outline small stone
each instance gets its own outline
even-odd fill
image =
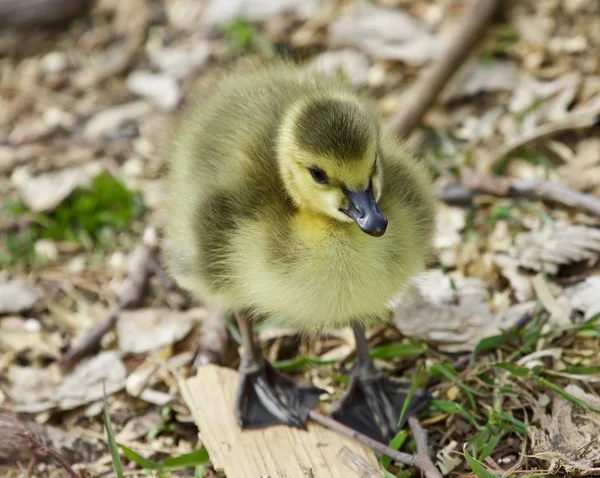
[[[175,78],[180,79],[187,77],[192,73],[201,70],[210,58],[212,51],[212,45],[207,41],[203,41],[195,43],[189,48],[166,48],[161,45],[153,46],[148,49],[148,56],[151,62],[167,74]]]
[[[365,54],[352,49],[341,49],[343,50],[325,52],[318,56],[311,64],[311,68],[325,73],[331,75],[335,75],[341,70],[348,78],[353,87],[357,88],[363,86],[367,83],[370,63],[368,58]]]
[[[0,284],[0,314],[15,314],[23,312],[30,309],[40,300],[41,296],[39,292],[35,289],[15,281]]]
[[[58,257],[58,250],[55,242],[47,239],[41,239],[36,241],[34,247],[34,251],[37,256],[42,259],[51,262],[55,262]]]
[[[127,87],[134,93],[151,99],[157,106],[166,111],[171,111],[176,108],[180,101],[182,95],[177,81],[173,78],[165,74],[156,74],[145,71],[134,71],[127,77]]]
[[[108,262],[110,267],[115,271],[117,271],[121,273],[125,273],[127,269],[126,264],[126,258],[125,254],[121,251],[115,251],[110,257]]]
[[[64,71],[68,66],[68,59],[65,53],[61,52],[54,51],[48,53],[42,58],[41,63],[42,68],[45,73],[58,73]]]
[[[83,133],[84,138],[91,140],[97,140],[112,134],[124,123],[128,121],[134,121],[147,114],[152,111],[152,105],[146,101],[142,100],[128,103],[107,109],[97,114],[90,119],[85,126]]]
[[[30,318],[25,321],[24,326],[24,327],[27,332],[34,333],[39,333],[41,330],[41,326],[40,322],[36,319],[32,318]]]
[[[73,273],[79,273],[86,269],[86,257],[84,256],[78,256],[72,259],[71,259],[68,266],[70,271]]]
[[[140,177],[143,172],[144,168],[144,164],[142,160],[138,157],[132,157],[127,160],[123,165],[122,170],[123,175],[132,178]]]
[[[58,108],[53,107],[48,109],[44,111],[43,118],[46,123],[50,126],[58,126],[68,130],[72,128],[76,122],[76,117],[72,114]]]

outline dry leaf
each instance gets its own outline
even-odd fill
[[[103,384],[105,384],[106,394],[110,395],[123,389],[125,385],[126,369],[117,351],[104,351],[93,357],[78,364],[73,371],[64,377],[56,392],[55,399],[60,409],[67,410],[102,399],[103,395]]]
[[[453,440],[442,449],[436,454],[436,464],[439,469],[444,476],[448,475],[451,472],[458,466],[463,462],[460,457],[460,452],[456,452],[456,448],[459,443]]]
[[[188,45],[179,45],[164,47],[160,38],[155,41],[150,40],[146,46],[146,51],[150,62],[167,74],[178,79],[182,79],[202,69],[209,59],[212,51],[212,46],[207,40],[201,40],[195,41]]]
[[[98,113],[89,120],[85,126],[83,132],[84,138],[91,140],[98,140],[110,134],[114,134],[122,124],[128,121],[134,121],[151,112],[153,108],[150,102],[144,101],[136,101],[110,108]]]
[[[123,428],[116,436],[116,440],[121,443],[135,440],[144,436],[150,431],[159,427],[163,422],[161,415],[157,412],[151,412],[144,415],[130,419]]]
[[[364,54],[353,49],[348,48],[339,50],[325,52],[317,56],[309,65],[309,69],[323,72],[327,74],[335,75],[341,70],[347,77],[352,86],[356,88],[363,86],[368,82],[370,62],[368,57]]]
[[[533,299],[534,295],[530,277],[519,269],[519,262],[516,260],[504,254],[497,254],[492,257],[494,262],[499,268],[500,274],[509,281],[512,290],[517,301],[522,303]]]
[[[150,99],[160,108],[165,111],[171,111],[175,109],[181,100],[182,94],[176,80],[172,77],[166,74],[160,74],[143,71],[138,70],[130,73],[127,79],[127,85],[130,91],[136,94]]]
[[[553,399],[551,416],[544,415],[540,417],[540,427],[529,427],[528,432],[532,441],[532,450],[535,457],[545,462],[553,476],[600,476],[600,448],[597,443],[600,435],[600,416],[595,412],[582,408],[559,396]],[[564,388],[566,392],[596,408],[600,408],[600,398],[596,396],[585,392],[576,385],[571,384]]]
[[[173,311],[167,308],[149,308],[121,312],[117,324],[117,332],[120,350],[125,353],[137,354],[152,351],[169,344],[179,341],[188,335],[198,318],[188,312]]]
[[[56,359],[60,357],[60,348],[59,344],[55,342],[49,334],[43,332],[40,327],[39,322],[34,319],[25,320],[19,317],[7,317],[0,320],[0,350],[6,350],[20,353],[26,351],[30,351],[32,357],[52,357]],[[37,326],[30,326],[36,322]]]
[[[509,91],[513,89],[518,79],[518,69],[515,62],[508,60],[495,60],[489,64],[481,61],[472,61],[461,69],[452,81],[446,88],[442,97],[443,101],[447,101],[462,99],[482,93],[487,93],[501,91]]]
[[[555,222],[536,231],[519,233],[515,240],[515,244],[509,251],[509,256],[515,259],[521,267],[551,274],[556,274],[561,266],[585,260],[598,258],[600,251],[600,230],[591,227],[570,225],[560,222]]]
[[[458,248],[463,243],[463,239],[460,233],[465,226],[467,211],[463,208],[448,206],[441,203],[437,205],[436,224],[436,231],[434,237],[434,245],[441,263],[447,267],[452,267],[456,266],[458,257]]]
[[[567,288],[563,291],[570,303],[572,309],[583,313],[584,320],[588,320],[590,319],[600,312],[600,276],[592,276],[587,278],[582,282],[576,285]]]
[[[459,274],[446,275],[437,269],[425,272],[416,278],[414,288],[407,293],[394,311],[393,322],[404,335],[437,344],[441,350],[451,352],[472,351],[481,339],[500,333],[502,328],[508,328],[520,318],[520,314],[505,313],[505,317],[497,316],[492,312],[488,304],[489,294],[484,281],[474,278],[466,278]]]
[[[600,193],[600,138],[591,137],[583,140],[578,143],[575,150],[575,154],[572,160],[559,169],[562,181],[572,188],[582,191],[590,191],[597,195]]]
[[[7,374],[9,385],[7,393],[12,403],[11,409],[16,412],[34,413],[44,411],[53,408],[56,404],[55,399],[56,389],[60,382],[60,376],[57,366],[52,366],[42,369],[31,367],[22,367],[17,365],[13,365],[8,368]]]
[[[400,61],[416,65],[421,65],[434,57],[439,50],[439,41],[419,21],[405,13],[396,9],[389,9],[365,2],[361,2],[349,6],[336,20],[329,25],[328,33],[330,43],[334,46],[355,47],[376,58]]]
[[[318,0],[229,0],[225,2],[221,0],[211,0],[207,6],[202,19],[202,24],[214,26],[222,25],[241,17],[251,21],[264,21],[275,16],[285,13],[296,12],[304,13],[313,9],[322,2]]]
[[[16,169],[11,176],[11,181],[16,187],[23,202],[34,212],[46,212],[54,209],[78,187],[87,187],[91,179],[104,169],[99,161],[93,161],[79,167],[65,169],[58,172],[47,173],[35,177],[31,176],[25,167]]]
[[[37,289],[25,285],[16,281],[10,281],[12,282],[0,283],[0,314],[17,314],[32,309],[36,303],[40,300],[41,296]]]

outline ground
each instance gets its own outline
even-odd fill
[[[463,13],[463,2],[438,0],[300,1],[99,0],[67,24],[36,30],[0,29],[0,448],[0,467],[13,477],[29,466],[30,476],[64,476],[64,470],[45,450],[34,457],[30,440],[21,433],[29,430],[86,476],[108,476],[113,470],[103,416],[107,411],[118,443],[127,448],[121,459],[129,477],[149,473],[184,476],[216,476],[181,394],[179,379],[189,376],[204,312],[202,304],[178,289],[161,267],[163,231],[166,224],[164,170],[171,132],[194,91],[216,80],[223,67],[257,57],[288,56],[309,67],[345,75],[359,91],[375,99],[385,122],[402,110],[406,95],[425,67],[433,61]],[[415,282],[413,293],[394,310],[390,324],[369,331],[372,355],[391,377],[404,377],[429,388],[434,399],[418,417],[429,435],[430,451],[445,476],[600,476],[600,385],[600,281],[596,273],[599,263],[600,115],[600,3],[594,0],[506,1],[488,31],[407,142],[435,176],[439,199],[434,261]],[[264,352],[275,366],[326,389],[334,399],[342,392],[354,353],[350,332],[301,338],[270,323],[256,329]],[[238,362],[235,331],[231,326],[225,364],[234,368]],[[381,459],[386,476],[409,476],[418,472]],[[415,447],[410,433],[403,430],[391,446],[410,452]],[[79,355],[72,354],[98,325],[106,328]]]

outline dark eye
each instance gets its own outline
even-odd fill
[[[327,176],[324,171],[316,167],[309,167],[309,170],[313,178],[317,183],[322,184],[327,184],[328,180]]]

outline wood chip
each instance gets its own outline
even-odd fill
[[[321,426],[310,422],[306,431],[284,426],[275,426],[258,430],[240,430],[235,418],[234,407],[235,394],[238,386],[238,372],[214,365],[207,365],[199,368],[196,376],[185,381],[181,386],[183,396],[201,432],[200,439],[209,452],[215,470],[224,471],[227,476],[238,478],[279,477],[348,478],[362,476],[340,464],[338,455],[344,446],[378,470],[378,462],[372,451],[353,441]]]

